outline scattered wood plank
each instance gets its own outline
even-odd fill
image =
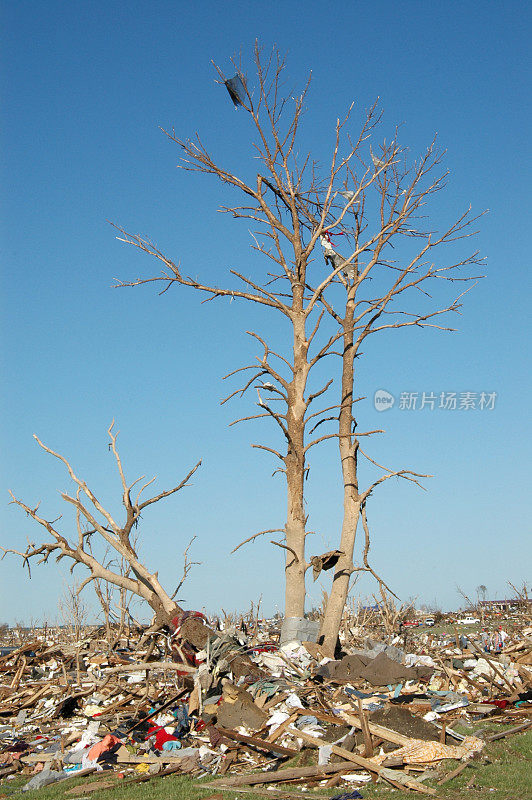
[[[87,794],[97,791],[99,791],[114,787],[117,783],[117,778],[111,779],[108,778],[104,780],[95,781],[91,783],[89,782],[81,784],[69,789],[64,794],[70,796],[74,795]]]
[[[365,747],[362,755],[367,758],[370,758],[374,755],[373,744],[369,727],[367,715],[363,708],[361,699],[359,697],[358,701],[359,717],[364,738]]]
[[[380,725],[368,721],[369,730],[373,735],[377,736],[386,741],[403,746],[411,743],[412,738],[404,735]],[[362,730],[362,723],[359,717],[347,713],[341,712],[343,720],[354,727]]]
[[[16,763],[13,763],[1,769],[0,770],[0,778],[3,778],[9,775],[16,773],[19,769],[20,765]]]
[[[190,673],[195,673],[197,668],[184,663],[170,662],[169,661],[159,662],[155,662],[133,663],[129,663],[115,667],[101,672],[106,679],[110,676],[121,673],[157,670],[180,671]]]
[[[219,725],[214,726],[223,736],[259,749],[287,756],[295,755],[299,752],[293,749],[284,747],[273,742],[253,736],[246,736],[230,729],[225,728]]]
[[[27,701],[20,705],[20,709],[28,708],[34,705],[38,699],[48,692],[53,693],[55,688],[48,683],[43,686],[27,700]]]
[[[470,766],[470,762],[466,762],[461,764],[446,775],[438,781],[438,785],[443,785],[454,778],[461,774],[466,769]]]
[[[490,666],[506,685],[506,687],[510,689],[510,694],[514,693],[515,689],[503,673],[494,662],[493,660],[489,658],[487,653],[482,650],[479,645],[472,641],[470,643],[477,652],[487,661]]]
[[[168,776],[182,771],[181,765],[177,765],[171,766],[152,774],[147,774],[139,776],[125,782],[124,785],[127,786],[131,784],[136,784],[146,782],[156,778],[160,778]],[[183,762],[187,761],[187,757],[183,759],[181,759]]]
[[[527,729],[532,725],[532,721],[530,720],[522,724],[505,730],[505,731],[495,734],[486,737],[486,741],[490,742],[498,740],[510,735],[523,731]]]
[[[425,786],[414,779],[405,778],[405,776],[395,777],[395,773],[388,769],[384,768],[372,761],[349,751],[336,745],[330,745],[333,753],[353,762],[369,772],[374,773],[384,778],[397,788],[401,788],[405,786],[425,794],[436,795],[435,790]],[[323,740],[305,733],[296,729],[292,729],[293,735],[318,748],[323,745]]]
[[[224,785],[232,788],[237,786],[254,785],[269,783],[276,783],[294,779],[303,778],[321,777],[325,779],[328,775],[343,771],[347,768],[354,770],[353,765],[346,761],[323,765],[314,765],[306,767],[298,767],[279,770],[272,772],[259,772],[227,777],[210,782],[207,788],[212,788]]]
[[[288,718],[277,727],[275,731],[268,736],[267,739],[270,742],[275,742],[286,730],[290,725],[294,723],[298,716],[305,709],[297,709]]]
[[[236,786],[226,787],[220,784],[219,788],[223,791],[232,792],[258,794],[264,797],[271,797],[280,798],[280,800],[308,800],[309,793],[282,790],[275,788],[262,791],[254,787],[240,786]],[[330,800],[330,795],[318,794],[313,792],[311,796],[313,800]],[[195,787],[203,790],[210,789],[213,784],[208,784],[204,786],[195,785]]]

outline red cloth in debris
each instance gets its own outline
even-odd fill
[[[480,701],[484,704],[487,704],[494,705],[501,709],[502,709],[506,708],[509,704],[509,700],[491,700],[487,701]]]
[[[161,750],[163,749],[163,744],[168,741],[177,741],[178,737],[168,733],[163,727],[152,727],[147,732],[146,739],[150,738],[155,735],[155,745],[156,749]]]
[[[95,760],[104,753],[108,752],[114,748],[116,744],[122,743],[120,739],[113,735],[110,734],[105,736],[103,740],[94,745],[89,751],[87,755],[88,759],[93,761]]]

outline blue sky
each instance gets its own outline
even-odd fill
[[[231,267],[259,276],[264,267],[252,251],[247,227],[216,212],[234,196],[210,178],[177,171],[178,151],[158,129],[173,127],[184,137],[199,131],[220,162],[250,171],[248,127],[215,79],[211,58],[230,73],[229,56],[241,49],[247,59],[256,37],[287,52],[289,88],[302,86],[310,69],[313,76],[304,131],[305,144],[321,156],[328,151],[336,118],[355,100],[355,121],[378,96],[385,114],[383,136],[401,123],[401,142],[418,154],[437,131],[450,173],[448,187],[433,206],[431,221],[442,225],[471,205],[476,213],[491,209],[479,224],[478,247],[487,258],[487,277],[467,296],[457,333],[418,332],[386,336],[369,344],[360,369],[361,425],[386,428],[386,435],[372,444],[376,460],[433,474],[427,492],[389,482],[368,508],[373,531],[373,563],[400,596],[457,607],[457,585],[470,592],[483,583],[492,597],[509,593],[506,581],[521,582],[531,576],[528,496],[530,380],[528,338],[530,162],[528,158],[530,9],[524,3],[428,2],[277,3],[27,2],[2,2],[2,403],[1,544],[19,547],[40,532],[9,502],[8,488],[52,517],[62,512],[58,491],[69,487],[63,468],[35,446],[32,433],[66,455],[104,501],[117,508],[120,490],[107,447],[106,427],[116,417],[127,476],[157,475],[162,488],[179,481],[200,457],[204,462],[191,487],[145,518],[143,554],[168,587],[180,577],[183,549],[194,534],[193,558],[201,562],[181,592],[184,606],[211,610],[243,608],[262,594],[266,612],[283,607],[281,551],[262,541],[231,556],[235,544],[259,530],[282,526],[285,506],[282,483],[266,455],[250,448],[250,442],[270,436],[268,428],[227,427],[236,412],[254,407],[218,405],[227,390],[221,376],[254,358],[255,348],[243,333],[251,328],[275,337],[283,335],[277,321],[239,303],[200,305],[200,298],[175,288],[161,297],[151,288],[113,290],[113,279],[152,273],[156,265],[116,241],[107,219],[149,236],[193,274],[221,284]],[[0,561],[0,620],[54,619],[68,571],[55,565],[36,567],[30,582],[15,559]],[[311,529],[317,531],[308,554],[334,547],[341,517],[341,496],[335,447],[323,447],[312,466],[308,498]],[[493,411],[393,410],[378,415],[371,400],[377,388],[392,392],[497,392]],[[321,601],[320,583],[309,585],[309,606]],[[358,594],[365,598],[375,587],[361,581]]]

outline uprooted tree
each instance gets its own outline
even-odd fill
[[[287,511],[285,524],[252,535],[238,547],[266,534],[281,532],[282,538],[271,542],[285,549],[285,619],[304,616],[306,572],[313,566],[334,566],[334,575],[320,634],[327,650],[334,649],[352,575],[361,570],[376,576],[383,597],[387,587],[368,563],[370,540],[366,503],[375,488],[394,476],[418,483],[423,476],[411,470],[388,468],[377,463],[361,446],[362,438],[382,431],[361,431],[355,413],[356,360],[362,355],[361,346],[371,333],[407,327],[451,329],[437,318],[460,309],[462,292],[431,305],[429,290],[439,281],[471,281],[474,277],[463,269],[478,263],[477,253],[451,258],[443,264],[436,260],[440,249],[472,234],[469,210],[439,233],[426,227],[424,206],[446,183],[446,174],[440,171],[442,156],[433,141],[417,161],[410,161],[406,150],[399,145],[397,131],[389,142],[375,143],[381,116],[375,105],[366,113],[354,137],[348,132],[352,107],[343,120],[338,119],[331,143],[329,164],[323,169],[309,155],[299,155],[300,125],[309,83],[298,97],[283,95],[282,78],[285,64],[276,47],[268,58],[255,46],[253,78],[248,77],[240,60],[232,60],[235,76],[229,79],[216,67],[235,104],[248,118],[255,154],[261,165],[252,182],[217,162],[199,137],[184,140],[174,130],[163,132],[181,149],[181,169],[213,176],[242,194],[242,204],[220,209],[257,225],[252,246],[272,268],[251,276],[230,270],[239,283],[227,287],[200,282],[148,239],[119,228],[121,240],[156,258],[163,266],[160,274],[119,282],[122,287],[161,281],[164,292],[174,284],[190,288],[211,298],[240,298],[278,313],[288,324],[284,352],[273,351],[265,334],[249,331],[262,348],[256,363],[240,367],[226,377],[245,374],[245,382],[223,401],[257,388],[258,410],[235,421],[269,418],[274,422],[283,444],[252,444],[274,455],[286,480]],[[337,440],[344,491],[344,515],[336,552],[306,559],[307,517],[304,502],[305,479],[310,468],[309,451],[321,442]],[[379,474],[360,487],[360,458]],[[355,538],[360,523],[365,535],[358,563],[354,558]],[[327,393],[330,400],[315,412],[316,401]],[[345,255],[339,255],[334,237],[341,236]],[[314,433],[321,425],[335,425],[326,433]],[[314,373],[322,382],[312,386]]]
[[[75,511],[75,538],[70,533],[71,524],[67,523],[68,530],[64,533],[59,527],[62,517],[50,520],[40,514],[39,505],[32,508],[10,492],[14,503],[21,508],[47,532],[48,540],[37,544],[30,541],[24,551],[1,547],[4,556],[9,553],[19,555],[31,576],[31,562],[47,563],[52,555],[58,561],[65,559],[70,563],[71,573],[78,564],[86,568],[86,574],[76,586],[76,597],[91,582],[98,584],[102,581],[119,589],[122,594],[129,593],[145,600],[155,613],[150,630],[157,630],[183,612],[174,599],[182,583],[178,583],[176,590],[171,595],[161,586],[157,572],[151,572],[139,558],[136,547],[136,528],[145,509],[175,494],[185,487],[200,465],[200,460],[179,484],[143,500],[144,493],[156,478],[142,484],[144,475],[131,483],[127,483],[117,444],[117,437],[112,424],[108,430],[111,449],[114,455],[122,486],[123,519],[118,522],[103,505],[85,481],[77,475],[67,459],[47,446],[35,436],[40,447],[65,465],[75,488],[72,493],[62,492],[61,497]],[[185,557],[183,577],[186,577],[190,561]],[[105,548],[104,552],[93,544],[93,537]]]

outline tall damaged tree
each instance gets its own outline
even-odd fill
[[[252,445],[274,455],[282,464],[280,471],[286,475],[287,499],[286,521],[282,528],[273,528],[250,537],[249,541],[260,535],[279,532],[284,533],[284,540],[273,542],[285,550],[285,617],[303,618],[305,607],[305,573],[309,566],[305,559],[306,515],[304,504],[304,483],[307,470],[307,452],[317,441],[305,442],[305,433],[310,405],[326,391],[330,382],[313,392],[308,391],[309,372],[322,356],[319,352],[313,357],[308,354],[321,322],[321,316],[311,323],[310,317],[319,300],[320,287],[306,298],[308,261],[325,224],[326,210],[316,232],[310,232],[301,209],[302,193],[310,188],[318,191],[317,176],[304,188],[308,164],[298,165],[294,149],[308,86],[295,100],[291,114],[285,114],[286,102],[281,95],[281,78],[285,65],[276,50],[264,65],[258,46],[254,51],[258,94],[255,100],[243,70],[233,62],[238,74],[227,81],[219,68],[218,73],[227,87],[233,102],[247,113],[257,138],[254,145],[265,172],[256,174],[254,186],[216,163],[198,136],[195,141],[180,139],[174,131],[164,133],[183,151],[181,167],[186,170],[210,174],[240,191],[249,205],[222,209],[237,218],[250,219],[262,226],[254,235],[253,248],[275,265],[275,273],[268,272],[258,282],[233,270],[232,274],[241,284],[225,288],[205,284],[184,274],[179,266],[149,240],[121,229],[120,239],[155,257],[163,264],[162,274],[152,277],[120,282],[120,286],[134,286],[155,281],[165,284],[165,290],[175,284],[188,287],[208,295],[210,299],[223,297],[243,299],[280,313],[290,325],[286,354],[276,353],[257,332],[249,332],[261,345],[263,351],[256,364],[238,368],[232,375],[250,371],[252,376],[226,399],[243,394],[260,380],[258,400],[259,412],[236,421],[272,418],[284,438],[284,452],[265,444]],[[286,411],[282,413],[259,393],[261,389],[283,400]]]
[[[452,330],[435,318],[459,310],[461,293],[433,307],[416,307],[410,303],[410,296],[426,301],[431,283],[474,280],[466,268],[478,263],[477,253],[439,264],[432,253],[470,235],[472,219],[468,211],[441,233],[424,229],[422,214],[430,197],[444,188],[446,175],[438,172],[442,157],[433,142],[418,162],[410,163],[395,134],[391,143],[375,144],[381,117],[375,105],[366,113],[354,138],[349,132],[351,111],[335,124],[328,166],[322,170],[310,156],[298,157],[301,119],[309,84],[298,97],[284,97],[281,78],[286,64],[275,48],[268,58],[255,46],[253,79],[246,74],[240,61],[232,60],[236,75],[229,80],[216,68],[233,101],[250,122],[256,159],[262,164],[252,182],[217,162],[198,136],[193,140],[180,138],[174,130],[163,132],[181,149],[181,169],[213,176],[241,193],[244,204],[220,209],[236,218],[256,222],[252,248],[275,266],[253,277],[231,270],[236,283],[222,288],[194,278],[150,240],[119,228],[121,240],[156,258],[163,266],[160,274],[118,283],[125,287],[160,281],[164,291],[176,285],[193,289],[211,298],[239,298],[280,313],[290,326],[283,353],[272,350],[266,335],[248,332],[262,345],[258,363],[237,368],[230,376],[248,373],[245,382],[225,400],[257,388],[259,411],[235,421],[273,419],[285,445],[254,444],[278,458],[286,479],[287,511],[284,526],[253,534],[235,549],[265,534],[281,532],[283,537],[273,543],[285,549],[285,619],[303,617],[305,605],[305,574],[311,566],[337,563],[321,631],[327,650],[333,651],[352,574],[367,570],[376,577],[383,593],[387,588],[368,562],[370,539],[365,505],[375,488],[393,476],[418,483],[422,475],[407,469],[386,469],[360,447],[361,439],[379,431],[361,431],[355,414],[356,359],[362,355],[360,348],[371,333],[406,327],[435,327]],[[305,480],[309,469],[309,450],[320,442],[338,440],[344,495],[344,518],[334,556],[306,558],[307,516],[304,503]],[[360,457],[380,472],[361,489]],[[356,535],[360,520],[365,534],[359,562],[353,560]],[[313,386],[314,367],[328,363],[325,381]],[[333,390],[339,394],[315,412],[313,402]],[[334,424],[332,432],[314,434],[319,426]],[[343,257],[337,252],[336,235],[342,236]]]
[[[13,501],[47,532],[49,540],[36,544],[30,541],[24,551],[1,547],[4,556],[9,553],[19,556],[31,575],[31,562],[47,563],[52,555],[59,561],[66,559],[73,571],[76,566],[86,567],[86,574],[76,587],[77,596],[89,583],[102,581],[118,588],[123,594],[128,592],[144,600],[154,612],[151,630],[157,630],[174,618],[182,617],[182,610],[174,600],[175,595],[166,591],[160,583],[157,571],[151,572],[138,556],[134,533],[143,513],[148,507],[174,495],[186,486],[202,462],[196,464],[178,485],[146,499],[142,497],[146,489],[154,482],[155,478],[138,487],[144,476],[128,485],[117,446],[117,437],[112,424],[109,429],[110,447],[114,455],[122,486],[122,501],[124,518],[118,522],[98,499],[86,482],[77,475],[67,459],[34,437],[42,449],[65,465],[75,488],[73,493],[62,492],[61,497],[75,512],[76,538],[67,532],[63,533],[58,525],[62,517],[50,521],[39,513],[39,505],[33,508],[10,492]],[[119,558],[117,562],[106,556],[109,551]],[[100,546],[106,547],[103,555]],[[185,558],[185,574],[188,563]]]
[[[406,150],[398,145],[397,134],[389,144],[382,143],[378,157],[369,149],[369,159],[359,144],[349,155],[357,157],[358,175],[348,160],[343,177],[345,189],[339,192],[345,207],[327,209],[332,219],[321,241],[325,259],[339,268],[335,279],[343,288],[343,304],[322,294],[321,304],[338,329],[327,344],[327,352],[341,359],[337,429],[330,437],[337,438],[344,490],[344,510],[339,545],[339,553],[321,627],[321,640],[326,653],[334,651],[351,578],[354,573],[367,572],[377,579],[384,607],[389,588],[369,564],[370,534],[367,516],[367,501],[376,488],[391,478],[405,479],[423,488],[420,479],[431,477],[405,468],[393,469],[379,464],[363,449],[355,411],[356,365],[362,354],[361,348],[371,334],[410,327],[452,330],[438,318],[460,310],[463,295],[472,287],[467,287],[451,300],[435,307],[431,299],[436,281],[468,283],[479,278],[464,269],[480,264],[478,253],[439,262],[441,248],[476,234],[470,227],[478,218],[471,217],[469,209],[442,232],[425,228],[426,220],[421,214],[431,197],[445,186],[447,174],[439,172],[442,158],[433,141],[418,161],[409,165]],[[377,472],[373,480],[361,488],[361,458]],[[361,522],[364,535],[358,566],[353,560],[357,529]],[[332,244],[336,233],[351,250],[343,257]],[[340,353],[333,350],[337,342],[341,343]],[[315,227],[320,221],[309,215]],[[330,416],[326,422],[337,421]],[[384,432],[372,431],[370,435]]]

